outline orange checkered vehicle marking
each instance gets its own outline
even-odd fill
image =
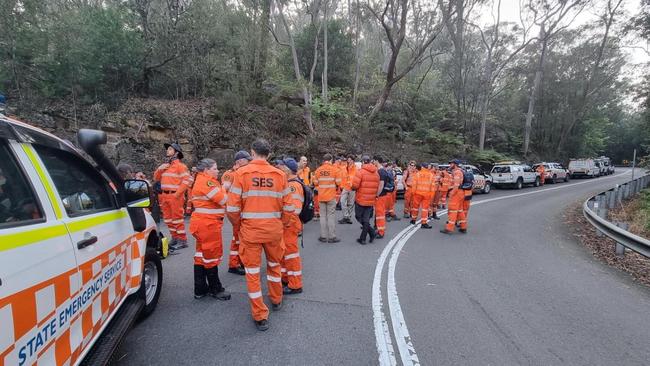
[[[145,248],[148,232],[136,234],[105,252],[69,271],[0,300],[0,324],[4,331],[0,332],[0,365],[73,365],[96,337],[130,290],[139,288],[143,269],[143,259],[140,248]]]

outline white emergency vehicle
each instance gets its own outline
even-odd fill
[[[541,181],[540,174],[534,170],[529,165],[518,162],[502,162],[495,164],[491,171],[491,175],[493,179],[493,185],[496,187],[502,187],[509,186],[518,189],[522,189],[524,185],[529,184],[538,187]]]
[[[150,188],[146,182],[134,180],[123,181],[112,164],[101,152],[100,145],[106,143],[106,134],[100,131],[80,130],[78,134],[79,146],[93,159],[92,164],[70,143],[48,133],[0,114],[0,365],[77,365],[83,362],[90,365],[106,364],[123,336],[137,318],[150,314],[156,307],[162,284],[162,268],[158,252],[161,242],[155,223],[143,207],[149,207]]]

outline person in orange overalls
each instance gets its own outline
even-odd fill
[[[412,199],[414,191],[413,190],[413,185],[415,182],[415,176],[418,172],[415,161],[410,161],[406,170],[403,175],[403,179],[405,191],[404,196],[404,218],[411,218]]]
[[[225,205],[227,201],[227,196],[225,191],[218,182],[218,170],[216,162],[211,159],[202,159],[196,166],[196,175],[190,197],[194,208],[190,220],[190,232],[196,240],[196,251],[194,257],[194,297],[198,299],[208,295],[212,296],[219,300],[230,300],[231,294],[223,288],[218,275],[218,266],[222,260],[223,247],[222,242],[222,230],[225,213]]]
[[[449,194],[450,187],[452,182],[452,176],[449,169],[442,169],[440,172],[440,193],[439,197],[438,208],[443,209],[447,207],[447,202]]]
[[[419,211],[421,219],[421,228],[430,229],[433,227],[428,224],[428,212],[431,200],[434,193],[434,178],[432,173],[428,168],[428,163],[421,163],[420,169],[415,176],[415,182],[413,186],[414,195],[413,196],[413,200],[411,208],[411,224],[415,225]]]
[[[233,236],[230,243],[229,256],[229,267],[228,272],[239,275],[245,275],[245,272],[239,256],[239,246],[240,242],[239,235],[239,227],[236,227],[233,223]],[[236,153],[234,157],[234,163],[233,167],[225,172],[224,173],[221,178],[221,184],[227,193],[230,189],[234,176],[236,170],[247,165],[252,158],[247,151],[241,150]]]
[[[318,203],[320,207],[320,237],[317,239],[321,242],[336,243],[341,241],[336,235],[336,224],[335,217],[336,195],[337,189],[341,184],[340,170],[332,162],[333,157],[329,153],[324,155],[322,164],[315,172],[313,182],[318,193]]]
[[[542,187],[545,183],[546,178],[545,177],[545,168],[543,164],[539,164],[536,169],[536,170],[540,175],[540,184]]]
[[[439,199],[440,183],[440,176],[438,166],[439,165],[435,163],[431,163],[427,166],[433,175],[433,192],[432,197],[430,201],[429,214],[429,219],[439,220],[440,219],[437,215],[437,211],[438,205],[437,200]]]
[[[389,163],[388,169],[391,173],[393,177],[393,182],[394,188],[390,195],[390,199],[388,203],[387,212],[387,221],[400,221],[401,219],[396,215],[395,211],[395,207],[397,199],[397,183],[398,185],[397,172],[398,168],[396,163]]]
[[[384,237],[386,229],[386,220],[387,208],[391,199],[391,192],[386,191],[385,187],[388,186],[390,181],[395,180],[389,172],[384,160],[381,156],[374,156],[373,162],[377,168],[380,180],[379,188],[375,205],[375,214],[376,238],[380,239]]]
[[[349,155],[346,162],[347,164],[342,176],[342,185],[341,204],[343,211],[343,218],[337,222],[341,224],[353,224],[351,218],[354,210],[355,198],[355,192],[352,188],[352,182],[357,171],[357,167],[355,161],[354,155]]]
[[[291,192],[291,199],[295,210],[294,213],[289,214],[290,218],[289,223],[284,229],[284,233],[283,237],[285,246],[285,251],[283,259],[281,263],[282,270],[283,294],[286,295],[298,294],[303,292],[302,272],[302,267],[298,243],[298,238],[303,226],[299,216],[303,206],[304,200],[304,194],[303,187],[300,183],[296,174],[298,170],[298,163],[292,158],[285,158],[279,162],[279,169],[283,171],[287,176],[288,182],[288,186]]]
[[[449,196],[448,219],[446,226],[441,232],[447,234],[451,234],[454,230],[457,222],[462,225],[465,225],[459,230],[462,232],[466,232],[466,223],[464,211],[465,191],[461,187],[463,180],[463,173],[460,167],[460,160],[455,159],[449,162],[450,166],[452,179],[450,187]]]
[[[339,156],[335,158],[334,164],[339,170],[339,175],[341,178],[342,183],[347,173],[347,163],[345,157]],[[336,211],[342,211],[341,199],[342,191],[342,184],[337,187],[336,196]]]
[[[173,251],[187,247],[187,240],[184,221],[184,213],[185,193],[188,189],[191,183],[192,178],[186,165],[181,162],[183,155],[181,147],[178,143],[172,143],[170,144],[165,144],[167,162],[160,165],[154,173],[154,180],[161,182],[161,193],[159,196],[159,201],[163,216],[164,221],[170,232],[172,239],[170,247]]]
[[[290,224],[291,214],[295,213],[285,173],[266,162],[270,152],[270,145],[266,140],[260,139],[253,142],[251,152],[253,160],[247,165],[236,171],[228,196],[227,214],[232,223],[240,226],[240,240],[239,255],[245,267],[247,287],[253,319],[258,330],[263,331],[269,329],[268,320],[269,310],[263,301],[260,276],[263,251],[267,262],[267,282],[270,300],[274,311],[281,310],[283,292],[281,280],[281,263],[285,249],[283,238],[284,228]]]

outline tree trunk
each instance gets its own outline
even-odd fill
[[[545,32],[543,25],[540,31],[540,38],[542,41],[542,49],[536,71],[532,89],[529,98],[529,103],[525,123],[523,148],[523,156],[526,157],[529,150],[533,114],[537,95],[542,76],[547,46],[548,38]]]
[[[271,5],[272,7],[271,0],[262,0],[262,6],[261,23],[259,28],[258,43],[257,47],[258,57],[255,58],[254,74],[253,76],[256,88],[260,89],[265,78],[265,71],[268,53],[269,44],[268,39],[268,31],[270,23]]]
[[[360,74],[361,51],[360,40],[360,7],[359,0],[357,0],[356,9],[356,17],[355,24],[356,22],[355,39],[355,43],[356,47],[355,54],[355,74],[353,96],[353,108],[357,106],[358,93]]]
[[[323,56],[324,62],[323,68],[322,83],[322,100],[323,104],[328,104],[328,13],[329,1],[325,1],[324,8],[324,15],[323,17],[324,29],[323,28],[324,33]]]
[[[378,113],[382,110],[390,94],[393,84],[389,83],[387,83],[384,87],[381,94],[371,112],[369,116],[369,121],[372,121],[377,114]]]
[[[308,90],[301,75],[297,52],[294,39],[284,15],[281,3],[279,1],[278,5],[279,15],[289,39],[289,43],[291,51],[296,81],[301,85],[304,103],[303,117],[309,130],[310,134],[314,133],[311,110],[311,102]]]

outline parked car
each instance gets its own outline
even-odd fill
[[[396,192],[398,198],[403,198],[405,191],[405,186],[403,180],[403,173],[401,169],[401,168],[396,167],[395,169],[394,167],[394,172],[396,179],[396,184],[395,188],[397,192],[397,194]]]
[[[552,162],[547,163],[543,162],[532,166],[535,171],[540,164],[544,166],[545,172],[545,176],[539,178],[544,180],[545,183],[557,183],[558,181],[562,181],[567,182],[569,179],[569,175],[568,170],[564,168],[561,164]]]
[[[474,176],[474,184],[473,191],[478,193],[489,194],[493,185],[493,179],[491,175],[484,172],[476,166],[467,164],[461,164],[461,168],[468,171],[472,172]],[[450,165],[446,164],[439,165],[439,169],[448,169]]]
[[[156,307],[162,286],[162,267],[159,252],[161,241],[155,222],[145,208],[150,207],[151,188],[144,180],[122,180],[116,169],[102,153],[100,147],[108,138],[102,131],[80,130],[78,136],[80,145],[93,161],[87,159],[69,142],[24,123],[0,115],[0,171],[5,179],[1,186],[4,191],[0,205],[0,352],[4,365],[77,365],[83,362],[90,365],[103,365],[109,362],[112,352],[136,319],[149,315]]]
[[[578,178],[587,177],[591,178],[599,176],[600,172],[600,168],[598,167],[593,159],[571,159],[568,166],[569,172],[571,178]]]
[[[540,185],[540,174],[533,170],[529,165],[518,162],[502,162],[496,164],[492,169],[490,174],[493,179],[493,185],[498,188],[503,187],[513,187],[520,190],[524,185],[529,184],[536,187]]]
[[[598,158],[602,163],[604,167],[603,171],[605,176],[606,175],[610,175],[615,173],[615,169],[613,164],[612,163],[610,158],[603,156],[602,156]]]

